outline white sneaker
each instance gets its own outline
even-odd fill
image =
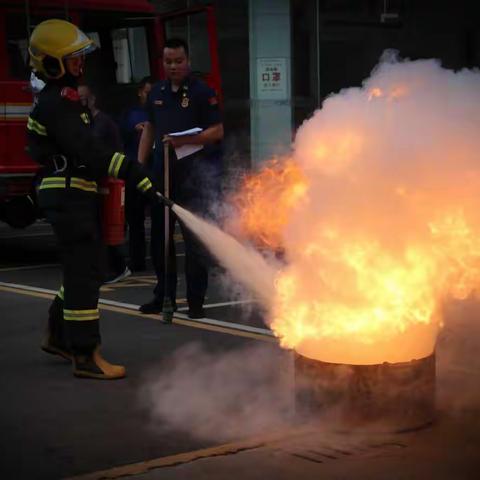
[[[106,284],[111,284],[116,283],[125,279],[130,276],[131,276],[132,272],[131,271],[127,266],[123,272],[117,276],[104,282]]]

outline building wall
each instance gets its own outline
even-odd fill
[[[256,166],[276,156],[288,154],[290,149],[292,132],[291,67],[290,0],[249,0],[250,77],[251,163]]]
[[[249,77],[249,49],[248,26],[248,1],[240,0],[226,1],[216,0],[217,13],[220,65],[224,97],[224,115],[226,136],[225,143],[225,159],[230,168],[244,169],[250,167],[250,100]]]
[[[388,48],[397,49],[401,57],[414,59],[423,58],[438,58],[447,68],[480,67],[480,24],[476,10],[477,0],[289,0],[290,5],[291,83],[290,105],[293,131],[320,106],[323,99],[343,88],[360,85],[377,63],[383,51]],[[156,10],[164,12],[201,4],[212,4],[216,7],[220,63],[223,84],[226,139],[226,161],[230,168],[244,168],[252,165],[251,134],[256,135],[251,119],[252,108],[256,108],[256,97],[249,84],[252,63],[255,59],[249,37],[254,27],[249,19],[249,0],[154,0]],[[284,136],[284,144],[289,145],[292,135]],[[261,29],[257,29],[257,43],[261,43]],[[271,32],[267,32],[267,43],[272,41]],[[276,133],[272,128],[272,139]]]
[[[350,0],[337,1],[319,0],[318,54],[320,77],[320,95],[322,99],[341,88],[360,85],[363,79],[367,78],[385,49],[396,49],[401,57],[413,59],[426,58],[438,58],[445,67],[457,69],[464,67],[478,66],[479,56],[478,16],[475,11],[476,2],[468,0],[424,0],[420,1],[410,0],[373,0],[362,2]],[[390,20],[381,22],[385,4],[387,7],[386,13],[390,15]]]

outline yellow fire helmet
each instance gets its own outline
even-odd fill
[[[31,35],[29,48],[30,60],[30,66],[43,76],[49,79],[57,79],[63,76],[65,73],[64,59],[87,54],[96,48],[95,44],[77,27],[71,23],[60,19],[51,19],[42,22],[36,26]]]

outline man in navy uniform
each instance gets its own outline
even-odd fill
[[[138,158],[140,163],[145,164],[155,142],[156,145],[153,168],[159,185],[163,185],[163,143],[168,143],[171,148],[169,153],[172,199],[178,204],[202,216],[208,215],[209,206],[217,199],[220,191],[221,163],[221,141],[223,137],[223,126],[220,115],[216,92],[191,74],[188,45],[181,39],[170,39],[165,44],[163,52],[163,64],[167,80],[160,81],[153,87],[147,101],[148,119],[145,123],[140,142]],[[180,224],[185,244],[185,257],[186,293],[190,318],[200,318],[204,316],[203,306],[208,283],[209,256],[198,240],[187,228]],[[164,294],[164,207],[155,205],[152,209],[152,259],[156,270],[157,280],[153,300],[141,306],[140,310],[144,313],[157,313],[162,310]],[[170,298],[175,310],[176,282],[175,253],[172,240],[170,242],[171,248],[167,284],[167,294]],[[185,145],[195,145],[203,147],[193,154],[177,158],[178,148]],[[196,127],[202,131],[195,135],[172,136],[168,134],[189,130]],[[169,232],[173,232],[174,218]]]

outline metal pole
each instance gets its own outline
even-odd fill
[[[172,323],[173,317],[173,305],[169,293],[169,281],[170,241],[170,209],[167,204],[165,204],[164,211],[164,236],[165,234],[164,243],[164,294],[162,311],[163,317],[163,321],[166,323]],[[170,185],[169,162],[169,145],[166,141],[164,144],[164,195],[168,200],[170,197]]]

